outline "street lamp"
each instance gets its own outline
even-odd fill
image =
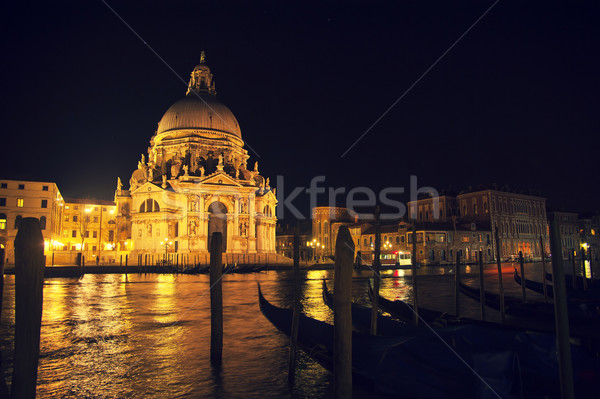
[[[165,250],[165,256],[164,263],[165,265],[169,262],[167,261],[168,257],[168,249],[173,243],[167,239],[166,237],[164,241],[161,241],[161,245],[164,246]]]

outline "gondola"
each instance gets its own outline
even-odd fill
[[[519,376],[514,351],[461,353],[461,359],[436,337],[424,336],[414,336],[390,338],[384,337],[373,337],[353,331],[352,338],[352,370],[355,381],[368,385],[377,392],[389,395],[411,398],[448,398],[517,397]],[[309,355],[331,371],[333,362],[333,326],[300,314],[298,333],[298,344]],[[263,296],[259,286],[258,292],[260,308],[264,315],[278,329],[289,335],[293,310],[276,307],[269,303]],[[483,382],[478,376],[483,377]]]
[[[559,390],[555,378],[558,362],[557,358],[548,359],[548,353],[556,353],[556,336],[552,334],[502,324],[452,316],[444,321],[446,313],[429,310],[424,313],[420,320],[427,322],[419,327],[411,325],[413,313],[411,306],[401,301],[391,301],[379,296],[383,311],[392,303],[391,310],[401,308],[398,304],[403,303],[403,315],[407,322],[400,322],[388,317],[380,315],[378,319],[378,334],[389,336],[399,335],[404,336],[435,336],[446,341],[452,347],[463,352],[477,350],[498,351],[513,350],[517,353],[522,374],[524,397],[529,397],[537,395],[551,397]],[[571,349],[576,375],[578,395],[585,397],[585,392],[590,391],[594,385],[582,378],[590,373],[598,375],[599,362],[579,346],[572,345]],[[353,303],[352,307],[353,323],[369,330],[371,308]],[[333,308],[333,296],[323,280],[323,297],[328,307]],[[433,319],[427,320],[425,315],[439,316]],[[355,323],[355,315],[360,316],[360,321]]]
[[[578,288],[574,289],[579,292],[583,292],[592,293],[595,297],[600,298],[600,283],[595,279],[585,278],[588,286],[588,291],[583,291]],[[564,274],[565,281],[565,285],[568,292],[573,290],[573,279],[571,275]],[[576,276],[576,283],[577,287],[583,287],[583,276]],[[544,277],[549,281],[553,281],[553,274],[546,272]]]
[[[600,302],[600,295],[592,291],[586,291],[574,289],[569,284],[565,284],[567,299],[572,302],[579,301],[592,301]],[[543,294],[544,292],[543,287],[543,283],[527,279],[524,279],[526,288],[538,293]],[[522,279],[515,266],[514,274],[514,278],[517,284],[522,285]],[[547,285],[546,288],[548,297],[553,298],[553,285]]]

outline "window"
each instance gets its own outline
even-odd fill
[[[77,236],[77,232],[76,230],[72,230],[72,238],[76,238]]]
[[[42,201],[41,199],[41,208],[47,208],[48,206],[48,201],[47,199],[43,199]]]
[[[14,228],[17,229],[19,228],[22,220],[22,216],[21,215],[17,215],[15,219],[15,221]]]
[[[401,237],[401,242],[404,243],[405,241],[405,237],[403,234]]]
[[[42,189],[44,191],[48,191],[49,187],[47,186],[43,186]]]
[[[74,210],[78,210],[78,206],[76,204],[73,208]]]
[[[41,216],[39,220],[40,220],[40,226],[41,230],[45,230],[46,228],[46,218],[45,216]]]
[[[97,238],[97,234],[98,232],[97,231],[93,231],[93,238]]]
[[[158,212],[160,211],[160,207],[157,201],[152,199],[147,199],[146,201],[141,204],[139,212],[141,213],[146,212]]]
[[[87,238],[89,238],[89,231],[85,231],[84,237]]]
[[[66,230],[63,231],[63,236],[64,238],[68,238],[68,231]]]
[[[108,241],[114,241],[114,230],[109,230],[108,235]]]
[[[0,206],[6,206],[6,198],[0,198]]]
[[[461,240],[461,242],[469,242],[469,236],[467,235],[462,235]]]
[[[7,223],[6,214],[2,213],[0,213],[0,230],[5,230],[7,225]]]
[[[17,207],[23,207],[24,205],[24,199],[22,198],[18,198],[17,201]]]
[[[73,215],[73,222],[77,222],[78,220],[78,216],[77,215]]]
[[[0,188],[5,189],[7,188],[7,183],[1,183],[1,184]]]
[[[18,187],[19,190],[23,190],[25,189],[25,185],[23,184],[19,184]]]
[[[97,249],[97,247],[96,246],[92,246],[92,251],[96,251]]]
[[[364,238],[363,242],[365,247],[366,246],[368,245],[367,242],[367,238]]]
[[[98,222],[98,216],[94,216],[93,218],[93,222],[96,223]]]
[[[65,215],[64,220],[65,222],[69,222],[70,218],[68,215]]]
[[[398,236],[396,236],[395,242],[397,243],[395,244],[399,244],[400,242],[400,237]]]

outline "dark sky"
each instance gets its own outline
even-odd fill
[[[286,193],[296,186],[307,186],[313,176],[325,174],[327,187],[366,186],[378,191],[387,186],[408,187],[409,175],[418,175],[419,185],[456,190],[492,183],[546,196],[551,207],[582,212],[599,209],[599,171],[600,7],[597,2],[500,1],[345,157],[339,158],[494,2],[490,1],[456,2],[345,2],[343,6],[314,3],[203,2],[193,1],[137,2],[112,0],[107,2],[186,82],[203,49],[216,81],[218,98],[232,109],[240,124],[244,139],[261,157],[251,152],[250,166],[258,158],[261,172],[272,179],[284,175]],[[185,95],[185,85],[100,1],[9,2],[3,5],[1,101],[3,149],[0,164],[1,177],[56,181],[64,197],[113,198],[117,175],[127,182],[166,108]]]

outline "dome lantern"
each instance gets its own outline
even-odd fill
[[[188,85],[188,89],[185,95],[195,95],[195,93],[200,94],[206,93],[214,96],[216,93],[215,86],[213,80],[213,76],[210,71],[210,68],[206,65],[205,61],[206,57],[204,51],[201,52],[200,62],[194,69],[191,73],[191,77]]]

